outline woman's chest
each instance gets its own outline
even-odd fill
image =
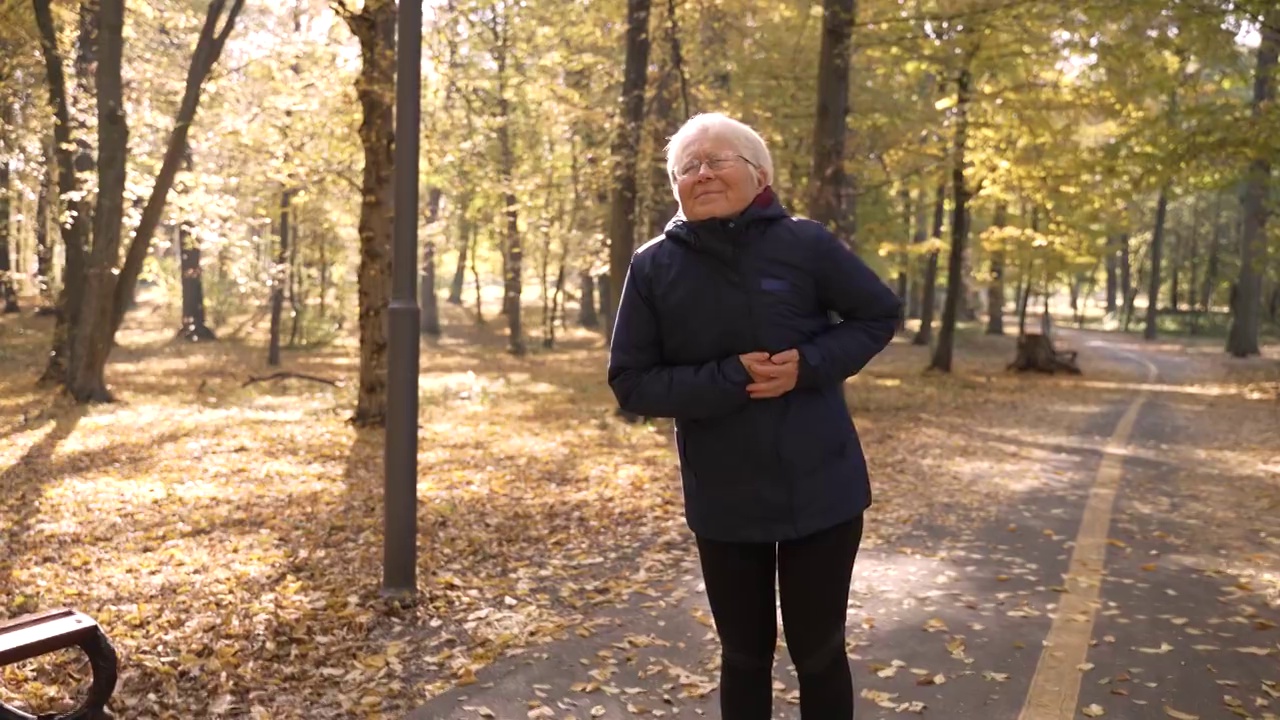
[[[667,360],[674,363],[699,362],[747,352],[759,351],[780,352],[809,339],[828,323],[820,302],[812,270],[787,253],[770,252],[768,247],[741,247],[716,255],[687,250],[664,268],[655,287],[655,308]]]

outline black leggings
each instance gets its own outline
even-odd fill
[[[723,720],[770,720],[772,708],[772,670],[777,638],[775,595],[775,568],[780,589],[784,633],[799,679],[801,716],[806,720],[851,720],[853,716],[853,687],[845,645],[846,616],[851,574],[863,531],[862,516],[806,537],[779,543],[733,543],[698,538],[698,546],[707,595],[722,646],[721,707]]]

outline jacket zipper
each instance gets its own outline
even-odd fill
[[[773,352],[765,347],[759,334],[758,325],[755,321],[755,301],[757,297],[755,290],[758,284],[745,269],[740,248],[741,243],[746,241],[744,232],[742,241],[730,243],[730,247],[734,271],[742,284],[747,306],[747,320],[751,329],[752,338],[755,348]],[[788,516],[792,531],[798,534],[799,528],[796,520],[794,479],[788,476],[780,447],[781,428],[784,418],[779,414],[772,429],[774,453],[779,476],[784,481],[787,500]],[[732,221],[728,226],[733,229]]]

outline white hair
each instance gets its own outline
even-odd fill
[[[676,170],[687,158],[687,148],[691,141],[698,137],[708,135],[727,141],[737,152],[765,174],[764,183],[771,184],[773,180],[773,161],[763,138],[752,127],[721,113],[700,113],[692,117],[671,137],[667,146],[667,170],[672,189],[678,200]]]

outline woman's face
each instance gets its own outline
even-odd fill
[[[679,203],[686,219],[691,220],[734,216],[746,209],[764,185],[764,173],[740,155],[731,144],[713,136],[703,134],[692,138],[675,170]]]

